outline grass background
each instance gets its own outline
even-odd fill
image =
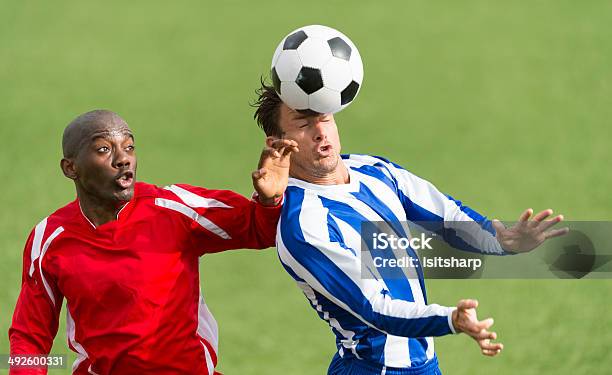
[[[139,157],[139,179],[158,184],[185,182],[212,188],[229,188],[249,196],[251,190],[249,174],[255,166],[263,136],[254,123],[249,105],[261,74],[266,74],[275,46],[286,33],[302,25],[317,23],[332,26],[349,35],[359,48],[364,61],[365,77],[363,89],[351,107],[336,116],[345,152],[372,153],[388,157],[489,216],[514,220],[523,208],[554,208],[569,220],[608,220],[612,218],[610,129],[612,86],[612,3],[605,1],[387,1],[383,2],[329,1],[118,2],[19,1],[0,0],[0,176],[2,183],[0,227],[0,281],[0,353],[8,353],[8,327],[19,291],[22,250],[28,232],[38,221],[74,197],[74,189],[59,171],[61,129],[76,115],[94,108],[109,108],[123,115],[135,131]],[[496,329],[507,348],[497,359],[483,357],[469,338],[462,336],[435,340],[444,374],[606,374],[612,366],[609,350],[612,345],[612,286],[609,280],[489,280],[451,281],[437,280],[428,282],[430,301],[452,305],[460,298],[475,297],[481,301],[480,315],[496,317]],[[259,252],[240,251],[203,257],[200,277],[205,296],[220,325],[220,370],[228,374],[324,374],[335,349],[331,332],[318,318],[277,260],[274,250]],[[52,353],[68,353],[63,322]]]

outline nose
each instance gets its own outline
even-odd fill
[[[113,162],[113,166],[118,169],[121,169],[129,167],[131,163],[130,157],[126,151],[120,148],[119,147],[115,153],[115,154]]]
[[[327,136],[326,132],[327,132],[325,125],[318,116],[311,121],[315,122],[313,127],[314,129],[313,140],[318,143],[319,142],[326,140]]]

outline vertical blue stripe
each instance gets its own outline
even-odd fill
[[[385,331],[393,335],[419,337],[444,335],[450,333],[446,316],[434,316],[410,319],[388,316],[374,311],[369,301],[363,294],[360,288],[335,264],[316,247],[305,241],[299,221],[300,214],[305,192],[301,189],[291,189],[286,196],[286,202],[281,215],[281,237],[283,242],[293,258],[303,267],[318,280],[325,290],[344,303],[353,311],[359,314],[365,320]],[[369,328],[364,325],[364,329]]]

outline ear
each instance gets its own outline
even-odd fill
[[[68,178],[74,180],[76,180],[77,176],[76,167],[74,161],[70,159],[63,158],[60,162],[60,166],[64,175]]]

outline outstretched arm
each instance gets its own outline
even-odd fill
[[[290,153],[297,150],[295,141],[268,138],[268,145],[262,151],[257,170],[252,173],[253,184],[256,190],[256,197],[250,199],[229,190],[211,190],[182,184],[172,185],[166,188],[174,193],[177,199],[156,199],[156,205],[180,212],[179,219],[189,227],[191,246],[199,255],[209,252],[216,252],[225,250],[249,248],[258,249],[266,248],[274,245],[278,219],[281,209],[280,203],[287,185]]]
[[[500,255],[526,252],[534,249],[548,239],[569,233],[567,228],[548,230],[553,226],[563,220],[563,215],[558,215],[550,220],[544,220],[554,213],[551,209],[542,211],[529,220],[533,213],[533,209],[528,209],[520,216],[519,221],[513,228],[507,228],[497,220],[491,221],[465,205],[449,196],[442,194],[430,183],[416,176],[397,165],[387,161],[382,162],[398,184],[399,197],[406,210],[408,219],[430,227],[429,229],[441,234],[446,241],[453,247],[469,251],[478,251],[483,253]]]
[[[404,208],[408,220],[442,236],[447,243],[453,247],[465,251],[496,255],[502,255],[506,254],[496,239],[494,230],[489,219],[462,203],[462,202],[440,192],[434,185],[391,162],[381,159],[380,165],[386,168],[397,187],[397,194]]]

